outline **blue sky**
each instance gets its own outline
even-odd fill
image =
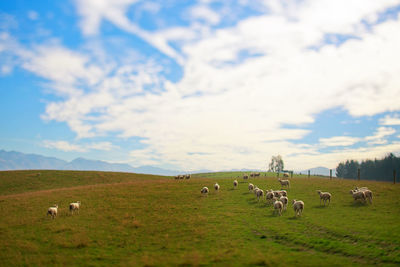
[[[69,160],[79,157],[125,163],[135,166],[147,165],[190,171],[202,169],[219,170],[238,168],[265,168],[272,155],[282,154],[288,169],[301,170],[318,166],[333,168],[342,160],[381,157],[390,152],[400,155],[400,19],[400,0],[367,1],[363,0],[336,1],[320,0],[201,1],[76,0],[72,1],[1,1],[0,9],[0,149],[42,154]]]

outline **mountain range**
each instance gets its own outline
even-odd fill
[[[39,169],[64,170],[74,170],[97,171],[129,172],[148,174],[172,176],[182,173],[182,172],[150,166],[141,166],[135,168],[128,164],[110,163],[98,160],[90,160],[83,158],[77,158],[69,162],[57,158],[44,156],[35,154],[25,154],[20,152],[0,150],[0,170],[16,170]]]
[[[330,169],[329,169],[325,167],[315,167],[317,168],[313,168],[306,170],[301,171],[300,174],[304,174],[307,175],[308,173],[309,170],[310,172],[310,174],[313,175],[317,175],[330,176]],[[336,173],[335,169],[332,169],[332,176],[335,177],[336,177]]]

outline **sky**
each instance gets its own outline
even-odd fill
[[[391,152],[400,156],[400,0],[305,0],[171,1],[110,0],[28,1],[0,1],[0,149],[40,154],[70,161],[76,157],[130,164],[135,167],[147,165],[176,170],[192,171],[205,169],[213,171],[246,168],[265,169],[273,155],[282,155],[286,169],[299,171],[319,166],[333,168],[346,159],[380,158]]]

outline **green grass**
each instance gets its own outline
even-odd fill
[[[122,173],[50,171],[40,171],[41,175],[33,182],[28,184],[38,171],[0,172],[0,266],[29,265],[67,265],[108,266],[112,264],[127,266],[192,265],[247,266],[333,266],[364,265],[396,266],[400,265],[400,187],[389,183],[319,178],[293,178],[288,193],[289,199],[301,199],[306,203],[302,218],[295,218],[291,204],[281,217],[273,215],[271,206],[263,202],[258,203],[253,195],[247,191],[247,183],[240,178],[238,189],[234,190],[232,184],[234,173],[221,173],[198,175],[189,180],[176,180],[170,177],[138,175]],[[354,203],[348,191],[356,185],[368,186],[374,193],[373,205]],[[270,188],[279,189],[280,185],[275,177],[262,177],[248,180],[263,189]],[[329,207],[319,206],[318,189],[331,192],[333,197]],[[82,201],[81,213],[72,216],[68,214],[68,202]],[[59,203],[59,216],[54,220],[45,216],[48,206]],[[207,185],[211,190],[207,197],[200,196],[200,189]],[[215,192],[212,188],[216,181],[222,186],[220,192]]]

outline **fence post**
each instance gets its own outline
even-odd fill
[[[293,178],[293,171],[291,171],[290,174],[291,174],[291,178]]]
[[[393,173],[393,184],[397,183],[396,182],[396,171],[394,168]]]
[[[330,169],[330,180],[332,180],[332,169]]]
[[[308,178],[310,178],[310,170],[308,170]]]
[[[358,168],[357,175],[358,181],[360,181],[360,168]]]

